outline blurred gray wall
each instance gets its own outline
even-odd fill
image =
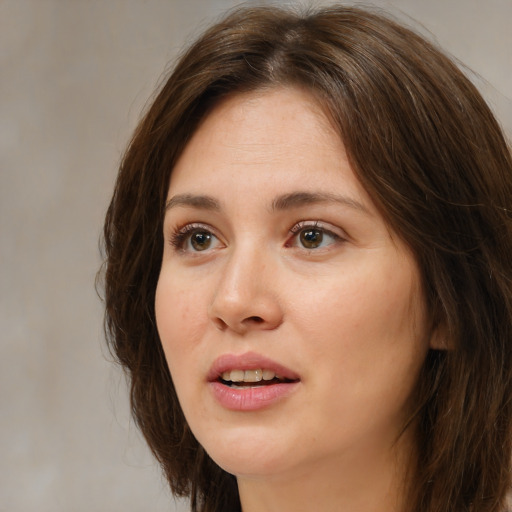
[[[119,158],[143,106],[164,69],[175,53],[215,16],[237,2],[221,0],[0,0],[0,419],[0,512],[83,512],[187,510],[183,504],[173,502],[157,469],[129,418],[124,378],[108,360],[102,337],[102,312],[92,284],[100,261],[97,243]],[[426,34],[484,78],[476,81],[507,130],[512,134],[512,0],[394,0],[373,2],[404,18],[417,19],[416,28]]]

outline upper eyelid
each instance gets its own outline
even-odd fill
[[[211,231],[213,235],[214,233],[214,229],[209,225],[205,223],[199,222],[188,222],[177,228],[173,230],[173,231],[181,233],[187,233],[196,229],[203,229],[206,231]]]
[[[319,229],[336,237],[342,239],[348,239],[350,238],[346,231],[340,227],[318,219],[312,220],[303,219],[294,223],[288,230],[287,232],[293,235],[298,234],[302,229],[311,228]],[[216,228],[207,223],[197,221],[193,222],[188,222],[171,227],[168,230],[171,238],[181,235],[185,236],[191,233],[195,230],[204,230],[209,232],[221,241],[223,241],[223,237]]]
[[[293,225],[290,229],[289,232],[293,234],[297,234],[299,232],[303,229],[309,228],[313,228],[318,229],[331,234],[340,238],[349,238],[345,230],[341,228],[330,223],[319,220],[301,220]]]
[[[294,233],[295,234],[301,230],[305,228],[317,228],[322,229],[327,231],[327,230],[322,222],[318,220],[312,221],[305,220],[301,220],[301,221],[295,223],[289,230],[290,233]]]
[[[220,238],[217,230],[209,224],[200,222],[188,222],[183,224],[179,224],[168,229],[168,233],[172,236],[179,235],[185,235],[189,234],[195,230],[202,230],[207,231],[218,238]]]

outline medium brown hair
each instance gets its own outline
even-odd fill
[[[409,510],[416,512],[503,512],[511,478],[510,470],[512,435],[512,164],[510,151],[495,118],[473,85],[446,56],[424,39],[379,13],[351,7],[331,7],[299,14],[273,7],[236,9],[202,36],[181,58],[140,123],[124,157],[104,226],[106,327],[109,346],[130,377],[132,413],[175,493],[191,497],[193,511],[224,512],[241,510],[235,478],[218,467],[195,440],[180,409],[156,328],[154,302],[163,249],[163,213],[172,168],[199,123],[222,98],[240,91],[254,91],[272,87],[300,87],[311,92],[324,109],[344,142],[352,167],[393,231],[411,247],[421,269],[424,293],[433,329],[441,333],[447,350],[430,350],[420,376],[410,421],[417,429],[419,459],[409,482]]]

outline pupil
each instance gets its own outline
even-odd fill
[[[191,244],[196,251],[202,251],[206,249],[210,246],[211,240],[211,235],[207,232],[197,232],[192,235],[191,240]]]
[[[300,237],[302,245],[307,248],[315,248],[319,246],[322,242],[323,238],[323,232],[317,229],[308,229],[301,232]]]

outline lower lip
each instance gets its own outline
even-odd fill
[[[232,388],[216,381],[209,383],[210,387],[215,398],[224,408],[235,411],[255,411],[269,407],[289,396],[296,389],[298,382],[283,383],[266,385],[260,387],[246,388],[242,389]]]

